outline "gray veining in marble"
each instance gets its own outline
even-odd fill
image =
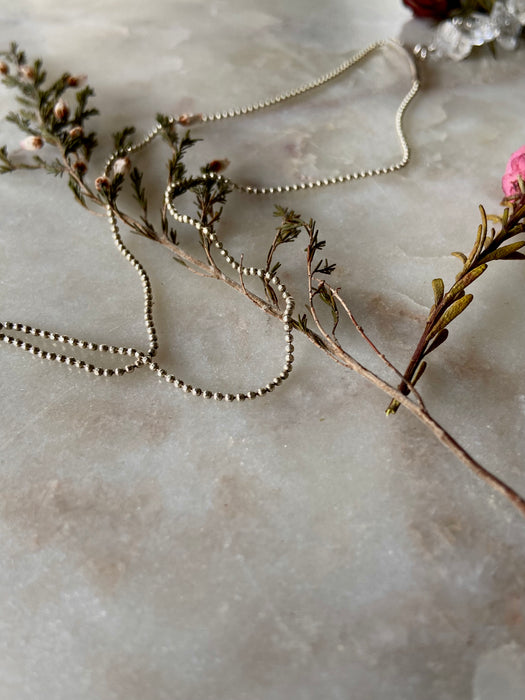
[[[525,697],[525,523],[508,504],[490,493],[405,412],[386,420],[386,398],[358,377],[344,372],[298,337],[295,371],[287,384],[266,399],[247,405],[215,405],[182,395],[147,372],[112,380],[99,379],[1,346],[0,517],[0,695],[3,700],[512,700]],[[418,338],[431,301],[431,278],[442,275],[450,283],[459,267],[449,251],[468,248],[478,224],[477,204],[499,211],[500,181],[509,154],[524,143],[524,48],[515,54],[479,55],[461,64],[441,64],[424,70],[424,91],[406,117],[414,159],[401,174],[269,201],[232,196],[221,227],[228,248],[261,266],[276,225],[271,212],[277,200],[315,218],[339,269],[335,279],[375,342],[402,368]],[[315,77],[374,39],[422,31],[399,2],[236,0],[91,0],[1,0],[0,44],[16,38],[31,55],[43,55],[52,70],[88,73],[102,113],[95,123],[104,136],[96,173],[110,149],[109,132],[127,123],[147,129],[157,111],[217,110],[259,99]],[[145,346],[140,283],[112,246],[105,224],[74,205],[63,182],[35,173],[15,173],[0,180],[0,316],[115,345]],[[392,116],[410,81],[402,59],[384,51],[316,94],[245,120],[205,126],[193,163],[227,156],[232,178],[245,182],[271,184],[388,164],[399,157]],[[475,301],[440,352],[436,352],[421,386],[430,409],[474,456],[525,494],[524,265],[519,262],[498,263],[474,287]],[[225,287],[193,277],[152,244],[130,236],[129,243],[152,275],[163,364],[192,383],[227,388],[272,376],[281,363],[281,328]],[[284,280],[302,304],[305,298],[303,261],[290,250],[283,254]],[[352,330],[341,335],[358,357],[382,371]],[[141,159],[162,183],[162,151],[155,147]],[[0,141],[16,146],[20,136],[2,120]],[[1,115],[13,107],[12,95],[0,90]]]

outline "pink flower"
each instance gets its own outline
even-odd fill
[[[44,144],[43,139],[39,136],[32,136],[28,136],[20,142],[20,146],[25,150],[29,151],[33,151],[38,150],[42,148]]]
[[[520,176],[522,181],[525,180],[525,146],[523,146],[512,154],[507,164],[506,170],[502,180],[502,185],[503,191],[506,197],[511,197],[522,194],[522,190],[520,186]]]

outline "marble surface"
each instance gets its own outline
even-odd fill
[[[0,691],[1,700],[383,700],[517,700],[525,695],[525,522],[507,503],[492,494],[406,412],[386,420],[384,394],[334,364],[298,337],[295,369],[288,383],[269,397],[246,405],[213,404],[180,394],[147,372],[108,381],[39,360],[8,346],[1,346],[0,503]],[[424,90],[405,120],[414,159],[401,174],[269,201],[232,196],[221,229],[228,248],[261,266],[276,224],[271,211],[277,201],[316,219],[338,270],[335,280],[374,340],[401,368],[407,362],[431,303],[431,278],[453,279],[459,264],[449,251],[468,249],[478,224],[478,203],[499,212],[500,178],[509,154],[524,143],[525,48],[514,54],[477,54],[465,63],[429,66],[423,73]],[[101,147],[94,169],[97,173],[110,149],[109,132],[131,122],[146,130],[157,111],[217,110],[258,99],[311,79],[376,38],[425,33],[398,1],[312,0],[112,0],[1,0],[0,44],[16,39],[32,55],[43,55],[51,71],[86,72],[97,93]],[[105,224],[73,203],[64,182],[38,173],[21,172],[0,178],[0,316],[106,343],[145,346],[140,285],[113,247]],[[392,116],[410,81],[402,60],[385,51],[315,95],[240,122],[204,126],[194,162],[229,157],[231,176],[239,181],[266,184],[380,166],[399,158]],[[476,458],[525,494],[524,264],[497,263],[474,288],[475,301],[432,362],[420,386],[432,412]],[[152,275],[163,364],[193,383],[227,389],[273,374],[281,362],[280,327],[226,287],[191,276],[161,248],[132,236],[126,238]],[[286,282],[302,304],[305,292],[302,259],[290,249],[284,257]],[[342,337],[360,359],[383,371],[351,328]],[[2,120],[0,141],[16,148],[18,133]],[[153,150],[142,161],[154,173],[162,173],[160,154]],[[13,108],[12,94],[0,90],[0,113]]]

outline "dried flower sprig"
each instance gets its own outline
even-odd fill
[[[77,201],[95,213],[110,202],[118,218],[132,231],[166,247],[174,258],[194,273],[220,281],[244,295],[262,311],[282,320],[283,312],[270,285],[262,278],[263,296],[245,286],[241,265],[238,279],[230,277],[221,266],[222,260],[206,238],[200,237],[202,256],[192,254],[180,243],[178,233],[168,223],[167,206],[164,200],[160,208],[160,230],[151,220],[148,193],[143,172],[132,161],[132,155],[126,150],[134,134],[134,127],[125,127],[114,135],[114,145],[118,155],[109,174],[96,178],[92,188],[87,178],[90,159],[97,144],[96,134],[86,132],[85,122],[98,112],[89,103],[95,92],[85,82],[85,77],[75,77],[66,73],[49,85],[40,60],[28,64],[24,53],[13,43],[9,51],[1,55],[0,75],[3,83],[16,90],[21,109],[7,117],[29,137],[41,140],[46,159],[35,153],[31,163],[11,157],[5,147],[0,148],[0,172],[29,168],[39,168],[54,175],[65,175]],[[340,365],[359,374],[390,396],[395,403],[408,409],[433,433],[440,442],[492,488],[502,494],[525,516],[525,499],[475,460],[430,414],[414,385],[418,378],[412,373],[401,374],[375,345],[354,316],[338,289],[330,285],[327,280],[336,267],[320,254],[327,244],[320,237],[314,220],[305,221],[293,210],[277,208],[276,213],[281,221],[267,255],[266,270],[273,274],[281,265],[274,258],[282,245],[296,242],[303,233],[307,236],[306,258],[307,312],[293,318],[292,323],[309,341]],[[167,180],[172,184],[171,195],[174,199],[187,192],[193,193],[200,222],[210,230],[218,226],[230,188],[227,179],[211,179],[207,175],[221,171],[228,162],[216,160],[202,166],[200,176],[187,175],[184,159],[185,153],[197,143],[187,131],[181,135],[168,117],[157,115],[164,139],[170,150],[167,166]],[[428,330],[429,342],[442,338],[458,302],[466,307],[464,288],[481,273],[492,259],[521,255],[517,250],[523,245],[510,244],[512,250],[503,243],[524,230],[516,212],[509,210],[501,220],[501,232],[488,237],[485,217],[472,254],[465,257],[463,269],[454,287],[445,295],[442,282],[435,281],[435,317]],[[403,381],[399,387],[387,382],[356,359],[341,343],[336,334],[342,318],[349,320],[374,353]],[[126,187],[139,209],[139,215],[123,209],[121,195]],[[68,90],[75,90],[76,110],[72,111],[67,100]],[[318,310],[319,304],[329,311],[327,326]],[[186,127],[192,119],[180,118],[179,124]],[[422,347],[428,352],[430,348],[427,342]]]
[[[99,112],[88,104],[94,92],[90,86],[80,87],[82,80],[66,72],[47,86],[47,73],[40,58],[29,64],[24,51],[20,50],[16,43],[12,43],[8,51],[0,54],[3,58],[2,83],[8,87],[17,90],[16,99],[20,106],[19,110],[8,114],[6,118],[27,135],[21,145],[27,151],[40,151],[46,144],[58,149],[61,156],[48,159],[36,154],[31,163],[21,160],[14,160],[9,154],[5,146],[0,149],[0,172],[8,172],[18,169],[43,169],[54,175],[69,174],[69,186],[75,197],[82,205],[86,207],[86,196],[96,199],[83,182],[91,156],[97,145],[95,133],[84,130],[86,121]],[[75,109],[69,106],[65,96],[72,90],[74,94]]]
[[[501,216],[487,216],[483,207],[480,206],[481,220],[474,245],[468,256],[460,252],[451,253],[462,261],[463,267],[456,277],[456,281],[446,293],[443,280],[439,278],[433,280],[434,303],[431,308],[422,334],[416,348],[404,374],[404,380],[398,388],[407,396],[410,392],[407,380],[413,386],[420,380],[427,366],[426,358],[448,339],[449,333],[448,325],[464,311],[473,299],[473,294],[465,292],[466,288],[485,272],[490,262],[497,260],[525,260],[525,255],[518,251],[525,246],[525,240],[509,241],[525,234],[525,204],[518,209],[506,208]],[[399,402],[393,399],[386,411],[388,415],[395,413],[399,407]],[[500,228],[497,234],[494,228],[488,231],[488,219],[499,224]]]

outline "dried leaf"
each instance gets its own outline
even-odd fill
[[[492,260],[503,259],[507,258],[510,255],[517,251],[525,245],[525,241],[518,241],[502,247],[483,257],[484,262],[488,262]]]
[[[443,298],[444,294],[444,284],[443,279],[439,278],[435,278],[437,279],[432,280],[432,285],[434,293],[435,304],[437,307]]]
[[[419,380],[423,374],[426,369],[427,365],[426,361],[422,361],[417,368],[415,372],[411,381],[411,384],[414,386]]]
[[[460,292],[477,279],[487,268],[487,264],[484,263],[470,271],[459,279],[447,293],[447,297],[453,298]]]
[[[392,400],[387,408],[385,412],[387,416],[395,414],[399,408],[401,404],[396,399],[392,399]]]
[[[450,254],[460,259],[464,263],[466,263],[467,259],[467,256],[461,252],[455,251]]]
[[[472,264],[476,257],[478,253],[482,248],[485,239],[487,235],[486,220],[486,216],[483,220],[485,225],[479,224],[477,232],[476,240],[472,249],[466,261],[465,265],[468,267]]]
[[[426,356],[432,352],[444,342],[445,342],[448,337],[449,333],[448,329],[444,328],[436,335],[433,341],[425,351],[424,355]]]
[[[444,313],[433,327],[428,335],[429,339],[437,335],[442,330],[463,311],[469,305],[473,298],[474,295],[468,294],[455,301]]]

